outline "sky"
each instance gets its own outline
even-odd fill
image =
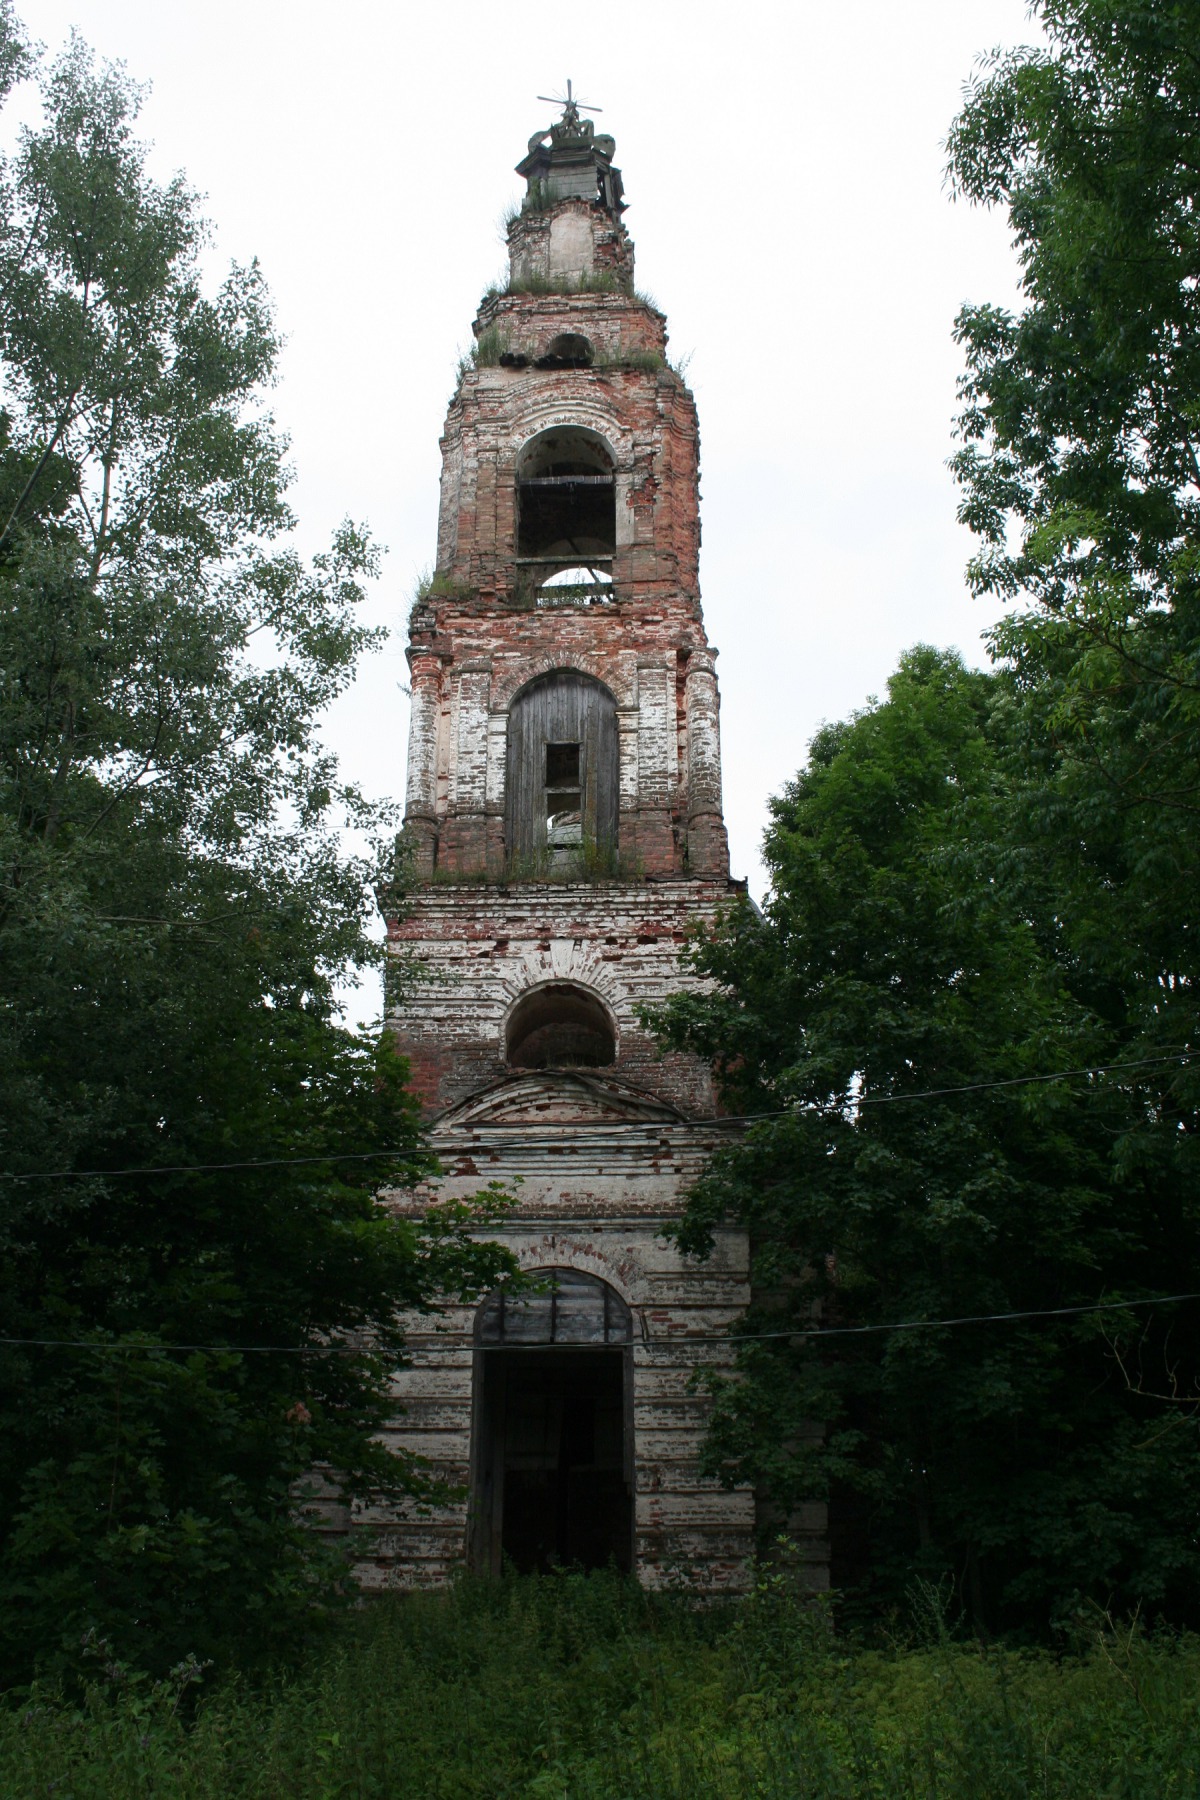
[[[151,85],[141,122],[160,178],[183,168],[213,221],[212,279],[231,261],[261,260],[287,341],[273,410],[291,438],[301,548],[319,550],[343,516],[367,522],[388,552],[369,612],[393,633],[329,717],[327,734],[348,773],[374,795],[402,797],[407,724],[403,627],[414,584],[434,560],[440,428],[480,295],[504,265],[500,218],[523,187],[513,170],[533,132],[550,124],[568,76],[617,142],[641,287],[667,312],[672,358],[685,357],[702,427],[702,599],[710,638],[720,651],[726,813],[733,870],[763,894],[759,845],[769,798],[802,766],[813,731],[880,696],[901,652],[918,641],[953,646],[976,664],[995,609],[968,596],[963,572],[971,550],[947,467],[961,358],[951,331],[963,301],[1016,302],[1016,267],[1005,219],[954,200],[946,187],[944,138],[982,53],[1037,39],[1024,0],[808,0],[505,8],[475,0],[317,5],[291,0],[16,0],[29,31],[54,50],[75,26],[98,53]]]

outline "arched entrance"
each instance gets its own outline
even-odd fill
[[[512,1296],[499,1288],[482,1303],[476,1316],[470,1561],[478,1572],[498,1574],[507,1565],[524,1574],[561,1566],[631,1568],[633,1531],[632,1477],[631,1360],[632,1321],[629,1309],[607,1282],[575,1270],[555,1268],[537,1272],[541,1291]]]

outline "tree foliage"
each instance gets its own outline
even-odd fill
[[[1200,873],[1200,327],[1200,8],[1191,0],[1051,0],[1040,8],[1051,48],[1003,57],[974,87],[950,136],[951,172],[965,196],[1007,208],[1021,262],[1024,303],[1016,317],[990,306],[966,307],[957,324],[967,361],[955,472],[963,491],[960,515],[981,538],[970,573],[973,587],[1019,603],[994,635],[993,652],[1010,674],[1026,713],[1027,833],[1038,854],[1053,861],[1075,950],[1112,983],[1112,1005],[1150,1044],[1170,1049],[1193,1040],[1196,1027],[1195,899]]]
[[[345,854],[341,823],[379,830],[387,819],[341,781],[318,724],[372,637],[355,615],[376,555],[364,531],[348,524],[309,566],[291,548],[286,445],[264,405],[279,343],[259,268],[234,268],[213,294],[200,277],[206,226],[183,178],[156,184],[135,134],[139,90],[75,40],[41,73],[42,123],[24,132],[0,180],[0,1293],[5,1343],[0,1349],[0,1656],[9,1679],[74,1659],[88,1630],[139,1666],[265,1647],[312,1616],[342,1569],[297,1515],[297,1485],[315,1465],[360,1494],[414,1486],[421,1476],[376,1441],[401,1343],[396,1310],[491,1285],[505,1259],[470,1235],[484,1214],[438,1213],[421,1229],[390,1214],[375,1195],[429,1171],[400,1062],[388,1048],[340,1028],[332,988],[344,970],[371,962],[376,861]],[[7,1],[0,8],[0,81],[5,91],[36,69]]]
[[[807,767],[775,805],[766,850],[774,891],[763,916],[739,907],[692,959],[715,984],[707,997],[673,1002],[661,1022],[668,1039],[715,1056],[733,1106],[761,1117],[694,1194],[681,1241],[702,1253],[718,1219],[731,1213],[751,1228],[757,1297],[753,1326],[870,1328],[826,1343],[786,1336],[745,1345],[738,1379],[720,1391],[712,1466],[767,1488],[783,1516],[797,1499],[833,1494],[842,1574],[894,1598],[914,1570],[953,1574],[980,1625],[1043,1628],[1087,1600],[1196,1618],[1200,1595],[1195,1513],[1200,1352],[1195,1305],[891,1331],[896,1323],[1033,1312],[1174,1293],[1195,1286],[1200,1210],[1196,1041],[1200,666],[1200,11],[1192,0],[1042,0],[1048,49],[991,58],[949,136],[952,178],[970,200],[1007,207],[1023,273],[1020,310],[968,306],[957,323],[966,358],[956,469],[964,519],[980,537],[970,583],[1014,603],[991,641],[997,672],[979,676],[930,651],[907,657],[882,704],[817,736]]]
[[[703,1255],[719,1220],[733,1213],[752,1236],[755,1298],[745,1330],[778,1334],[743,1346],[737,1379],[720,1385],[709,1466],[730,1479],[752,1479],[774,1502],[777,1522],[800,1500],[834,1496],[838,1578],[879,1603],[897,1600],[914,1574],[953,1575],[982,1626],[1044,1626],[1087,1599],[1187,1610],[1200,1598],[1200,1560],[1190,1523],[1200,1457],[1188,1409],[1164,1424],[1161,1402],[1133,1393],[1112,1348],[1132,1335],[1149,1367],[1167,1340],[1188,1356],[1177,1308],[891,1330],[892,1325],[1046,1311],[1176,1292],[1196,1247],[1196,1194],[1172,1148],[1121,1169],[1118,1146],[1144,1126],[1163,1089],[1159,1066],[1045,1079],[1131,1060],[1060,944],[1052,893],[1007,852],[1011,707],[1002,683],[929,650],[906,657],[882,704],[816,738],[808,767],[775,804],[765,849],[774,891],[762,915],[746,902],[690,954],[712,989],[673,1001],[660,1021],[669,1039],[714,1058],[730,1105],[759,1120],[710,1166],[679,1233],[683,1248]],[[790,1336],[819,1326],[849,1333],[836,1339]]]

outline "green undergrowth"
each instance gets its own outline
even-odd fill
[[[934,1632],[931,1642],[855,1649],[834,1636],[824,1608],[799,1604],[769,1579],[747,1603],[699,1610],[678,1595],[650,1597],[615,1574],[463,1583],[448,1595],[390,1596],[365,1605],[318,1654],[256,1686],[230,1681],[207,1691],[192,1667],[155,1686],[98,1661],[100,1680],[81,1701],[33,1691],[0,1712],[0,1792],[11,1800],[52,1794],[58,1800],[227,1800],[241,1796],[278,1800],[508,1800],[983,1800],[1164,1800],[1198,1793],[1200,1639],[1102,1623],[1072,1656],[983,1646]]]

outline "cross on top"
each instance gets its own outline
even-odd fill
[[[540,101],[563,106],[563,123],[572,126],[578,126],[580,122],[580,111],[599,113],[603,109],[578,101],[573,95],[572,81],[568,79],[566,85],[566,96],[536,96]]]

